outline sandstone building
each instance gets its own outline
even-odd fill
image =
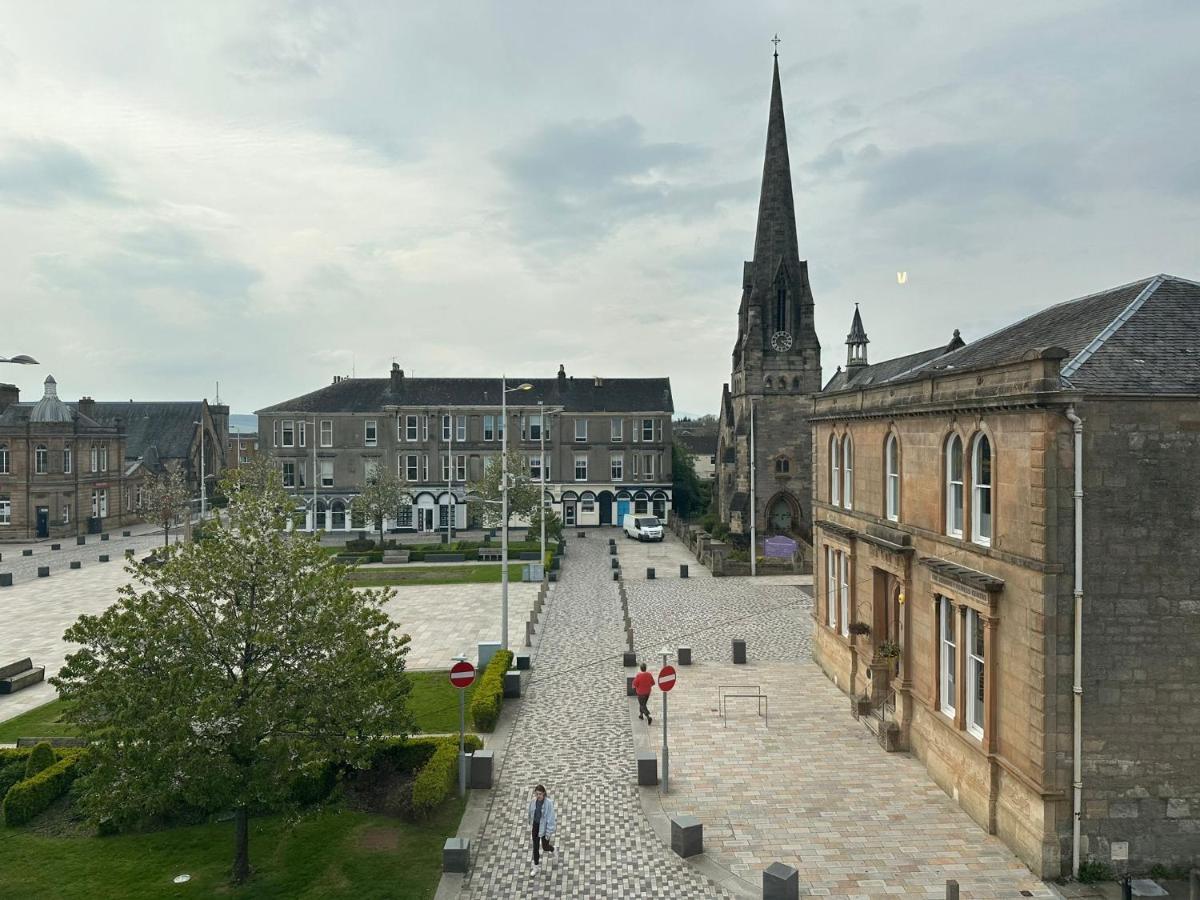
[[[755,519],[759,534],[795,532],[806,537],[811,533],[811,470],[809,418],[813,397],[821,388],[821,350],[814,326],[814,304],[806,261],[800,260],[778,62],[776,55],[769,110],[768,127],[753,260],[744,264],[737,337],[733,352],[731,381],[723,387],[719,415],[715,500],[718,516],[734,534],[750,534],[751,420],[754,426]]]
[[[1130,869],[1200,864],[1200,638],[1200,604],[1194,582],[1200,519],[1200,283],[1161,275],[1048,308],[969,345],[960,341],[873,365],[868,362],[866,332],[856,311],[847,363],[815,400],[813,426],[816,586],[814,657],[888,748],[908,748],[977,822],[1006,841],[1037,874],[1056,877],[1089,857],[1109,864],[1127,849]]]

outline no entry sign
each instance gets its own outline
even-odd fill
[[[661,691],[665,692],[669,691],[675,686],[676,678],[676,671],[674,667],[667,665],[660,670],[658,677],[658,686]]]
[[[450,681],[452,685],[457,688],[465,688],[471,685],[475,679],[476,668],[469,662],[465,661],[459,661],[454,664],[450,671]]]

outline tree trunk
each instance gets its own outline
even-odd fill
[[[235,815],[235,858],[232,873],[234,883],[241,884],[250,876],[250,870],[248,840],[248,811],[245,805],[237,808]]]

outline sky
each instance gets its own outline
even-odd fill
[[[776,32],[802,258],[808,258],[826,380],[842,363],[854,302],[860,303],[874,361],[946,343],[956,327],[968,341],[1046,305],[1163,272],[1200,279],[1200,53],[1200,4],[1193,0],[766,3],[692,2],[360,2],[34,3],[1,0],[0,26],[0,356],[30,353],[42,366],[0,368],[32,400],[52,373],[64,399],[214,399],[244,413],[320,388],[338,375],[385,377],[394,359],[409,375],[551,377],[562,363],[576,377],[671,377],[677,413],[714,413],[731,365],[743,260],[752,255]]]

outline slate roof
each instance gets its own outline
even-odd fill
[[[391,378],[356,378],[344,379],[313,392],[258,410],[256,414],[340,412],[381,412],[388,406],[419,408],[458,406],[499,406],[501,401],[501,383],[499,378],[421,378],[403,377],[397,390],[393,390]],[[508,401],[511,406],[536,406],[539,400],[550,406],[561,406],[568,412],[674,411],[669,378],[612,379],[574,378],[527,379],[511,377],[506,381],[510,387],[528,382],[534,386],[530,391],[509,393]]]
[[[931,350],[835,376],[825,388],[826,392],[922,377],[936,371],[981,369],[1018,361],[1030,350],[1059,346],[1067,352],[1061,375],[1062,388],[1098,393],[1167,394],[1200,394],[1200,283],[1169,275],[1158,275],[1049,307],[951,352]]]
[[[188,459],[196,431],[195,421],[202,421],[203,401],[141,401],[107,402],[95,401],[92,412],[93,418],[108,424],[121,420],[127,436],[126,457],[134,459],[145,456],[149,468],[155,468],[159,461],[170,459]]]

